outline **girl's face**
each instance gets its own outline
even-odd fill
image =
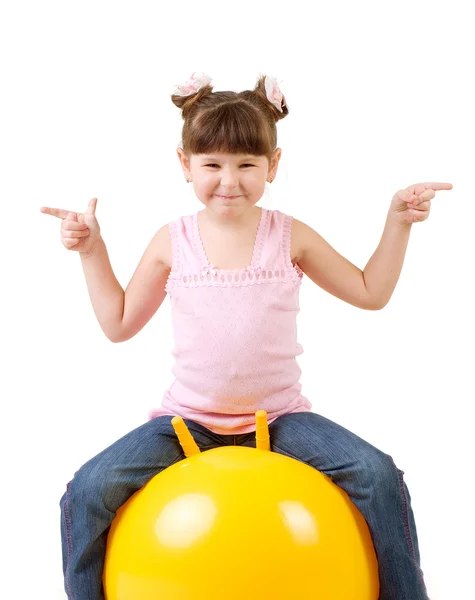
[[[266,156],[258,156],[239,154],[214,153],[199,155],[192,154],[188,160],[182,149],[177,150],[186,179],[191,179],[198,199],[208,208],[219,214],[235,213],[254,206],[263,196],[266,181],[272,180],[275,176],[281,153],[280,147],[275,150],[270,164]]]

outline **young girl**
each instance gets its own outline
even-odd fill
[[[170,422],[173,414],[182,416],[201,450],[233,444],[254,446],[255,410],[267,410],[272,450],[304,462],[326,474],[348,494],[367,521],[378,558],[381,600],[420,600],[428,598],[421,570],[417,536],[409,492],[402,476],[391,457],[339,425],[311,411],[311,404],[301,393],[300,370],[295,357],[303,351],[297,340],[296,323],[299,289],[303,274],[335,296],[362,309],[379,310],[387,304],[398,280],[412,224],[427,219],[435,190],[451,190],[451,183],[418,183],[396,193],[392,199],[382,239],[363,272],[336,252],[310,226],[279,211],[255,207],[268,183],[275,178],[281,153],[277,147],[276,122],[288,115],[288,107],[275,79],[261,76],[254,90],[237,93],[229,91],[213,92],[208,76],[195,75],[172,95],[172,102],[183,111],[182,146],[177,151],[187,181],[191,182],[204,210],[178,219],[159,229],[148,246],[125,292],[114,276],[95,215],[97,199],[91,200],[85,214],[43,207],[42,212],[61,218],[62,243],[66,248],[79,251],[94,311],[105,334],[114,343],[130,339],[144,327],[169,293],[175,337],[175,381],[165,393],[161,407],[151,412],[149,421],[128,434],[82,466],[74,476],[60,502],[65,588],[70,600],[98,600],[104,598],[101,580],[108,529],[118,508],[156,474],[185,457]]]

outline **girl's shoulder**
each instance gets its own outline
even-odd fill
[[[177,228],[178,223],[185,219],[190,222],[194,215],[184,215],[162,226],[156,233],[154,237],[154,242],[157,260],[171,270],[172,266],[173,253],[172,248],[172,235],[177,235],[179,227]]]
[[[290,233],[290,249],[292,263],[297,264],[302,257],[303,252],[305,248],[304,241],[305,243],[306,238],[305,234],[309,228],[305,223],[296,218],[292,215],[278,210],[268,212],[279,213],[281,223],[284,218],[287,224],[283,229],[288,237]],[[290,224],[290,232],[289,231],[289,222]]]
[[[178,234],[179,227],[179,223],[185,220],[190,224],[194,214],[189,215],[183,215],[164,225],[157,231],[153,239],[154,246],[157,260],[171,270],[172,266],[173,253],[172,248],[172,236]]]
[[[291,251],[292,261],[298,264],[299,260],[301,260],[304,249],[305,231],[308,226],[304,223],[292,216],[291,227]]]
[[[157,261],[165,265],[168,269],[172,269],[172,244],[170,234],[170,229],[168,224],[164,224],[155,234],[153,242],[154,242],[156,257]]]

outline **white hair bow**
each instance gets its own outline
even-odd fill
[[[285,106],[285,98],[282,93],[280,89],[276,78],[267,76],[265,78],[265,84],[266,94],[269,101],[281,112],[283,112],[283,106]]]
[[[190,79],[185,84],[177,86],[175,90],[174,95],[184,96],[188,96],[196,93],[203,87],[208,84],[212,81],[210,77],[203,73],[193,73]]]

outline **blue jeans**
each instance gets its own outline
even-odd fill
[[[308,464],[330,477],[334,483],[344,489],[365,518],[370,530],[378,559],[380,584],[380,600],[428,600],[421,569],[416,528],[408,489],[403,479],[403,472],[396,467],[392,458],[341,426],[313,412],[285,414],[269,424],[272,451],[287,455]],[[74,476],[61,500],[61,527],[65,589],[69,600],[103,600],[102,575],[108,529],[117,509],[134,493],[156,474],[184,457],[169,416],[160,416],[140,426],[120,439],[83,465]],[[219,435],[194,422],[184,420],[202,452],[225,444],[255,447],[255,432],[238,435]]]

